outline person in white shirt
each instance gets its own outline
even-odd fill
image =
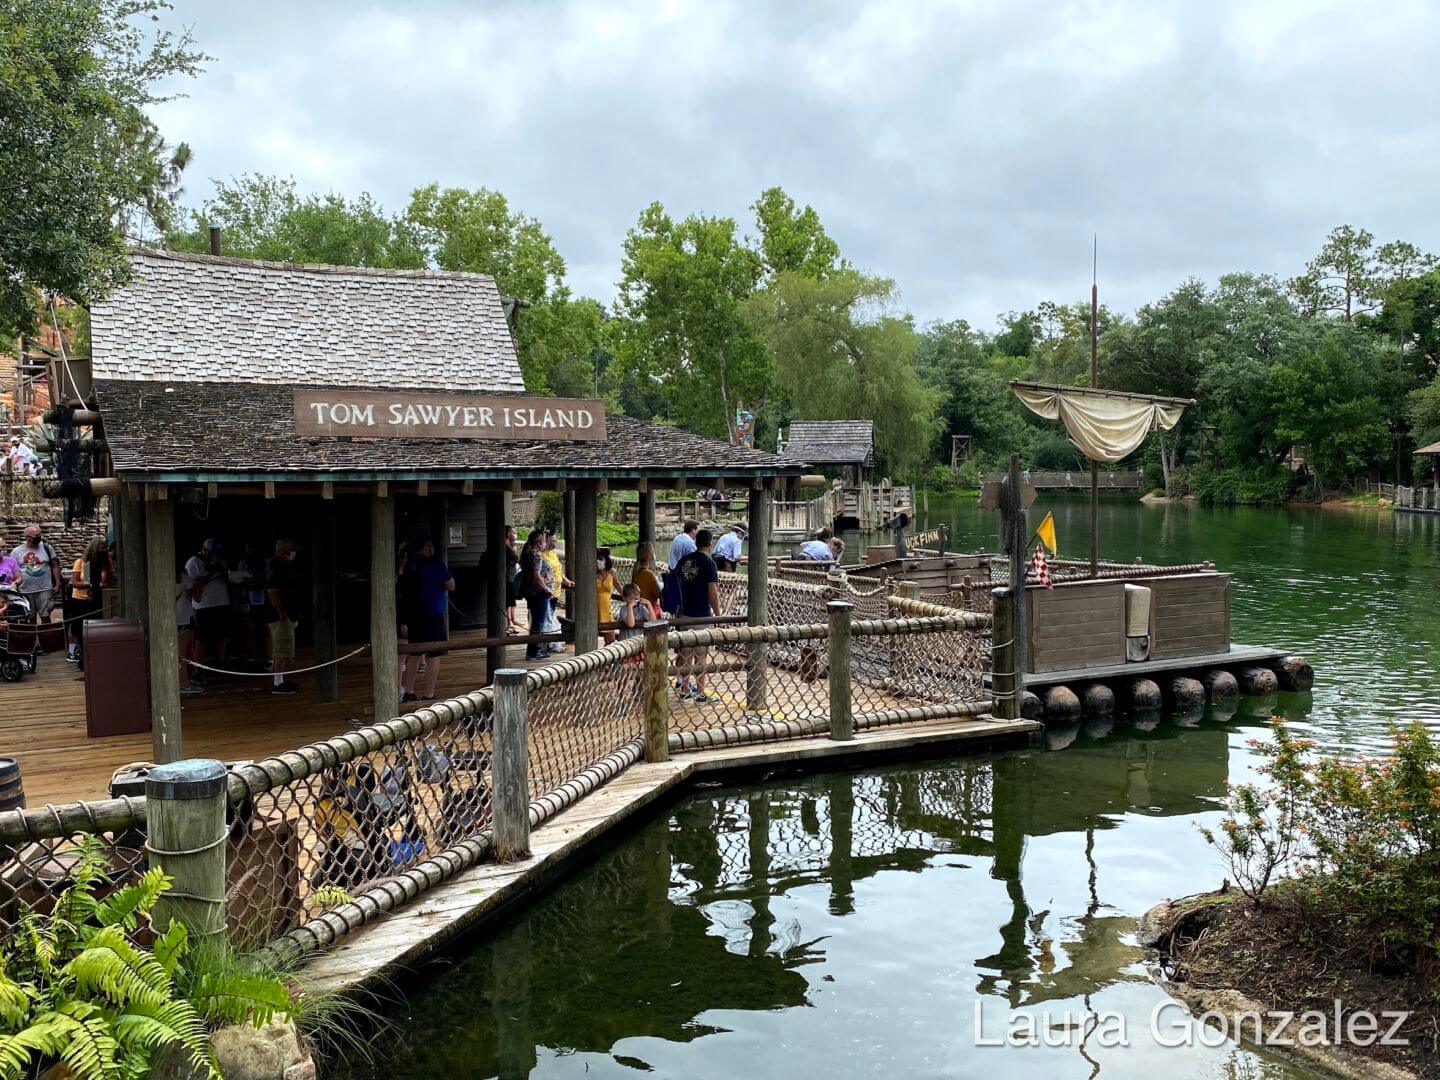
[[[681,532],[675,536],[672,542],[668,558],[668,566],[672,571],[684,557],[696,550],[695,537],[699,530],[699,523],[693,520],[688,520],[683,523]]]
[[[712,555],[720,572],[733,572],[737,569],[741,556],[742,544],[747,535],[746,525],[737,523],[733,525],[716,541]]]
[[[194,583],[191,590],[194,613],[195,634],[204,661],[209,665],[223,660],[230,627],[230,595],[227,565],[223,559],[220,542],[214,538],[207,538],[198,553],[187,561],[184,570]]]

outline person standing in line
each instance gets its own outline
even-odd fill
[[[0,535],[0,586],[7,586],[16,587],[21,574],[19,562],[4,545],[3,535]]]
[[[508,634],[515,635],[520,633],[515,618],[520,579],[520,557],[517,548],[517,533],[514,525],[506,524],[505,529],[506,618]]]
[[[653,543],[648,542],[637,545],[635,566],[632,576],[632,583],[639,589],[641,597],[650,603],[653,610],[658,611],[662,591],[655,567]]]
[[[738,569],[743,542],[747,536],[747,527],[741,523],[736,523],[720,536],[714,547],[714,559],[720,572],[734,572]]]
[[[530,635],[542,634],[553,597],[546,578],[548,570],[543,554],[544,532],[537,527],[531,531],[524,544],[520,554],[519,593],[527,603]],[[539,660],[550,656],[549,644],[533,642],[527,644],[525,656],[527,660]]]
[[[62,608],[69,635],[67,662],[79,664],[83,671],[83,638],[85,621],[99,615],[103,607],[102,590],[114,582],[108,546],[104,540],[96,540],[87,549],[83,557],[75,560],[72,570],[70,595]]]
[[[596,580],[597,614],[597,621],[602,623],[613,621],[613,600],[620,594],[620,583],[614,568],[609,547],[602,547],[597,550],[597,576]],[[616,640],[616,630],[606,630],[601,633],[602,640],[606,645]]]
[[[195,583],[192,587],[195,627],[201,660],[208,665],[218,666],[224,662],[231,610],[227,566],[222,556],[221,544],[217,538],[206,538],[198,552],[186,562],[185,571]]]
[[[264,610],[271,658],[273,683],[271,693],[275,695],[292,695],[298,693],[298,687],[284,676],[294,664],[296,652],[295,635],[300,603],[293,563],[297,549],[295,542],[287,537],[275,542],[275,553],[265,566],[265,599]]]
[[[37,621],[42,623],[48,622],[57,596],[61,594],[61,574],[58,560],[53,549],[44,539],[39,525],[31,524],[25,527],[23,542],[10,552],[19,569],[18,591],[30,601]]]
[[[680,611],[681,617],[701,619],[715,615],[719,611],[718,570],[711,555],[712,535],[708,529],[700,529],[695,538],[696,550],[683,558],[675,570],[680,580],[681,602]],[[706,692],[707,676],[705,670],[708,659],[708,645],[680,650],[677,664],[679,671],[677,690],[681,698],[690,697],[697,702],[706,703],[719,700]]]
[[[201,694],[205,689],[192,678],[191,662],[194,658],[193,610],[192,590],[195,582],[182,569],[176,572],[176,594],[177,650],[179,670],[180,694],[185,695]]]
[[[558,617],[558,610],[564,598],[566,589],[573,588],[574,583],[565,575],[563,563],[559,551],[555,530],[547,528],[544,532],[542,552],[545,568],[543,572],[552,598],[544,628],[545,633],[560,633],[562,629]],[[550,644],[549,653],[562,653],[566,650],[563,641]]]
[[[671,544],[668,559],[668,568],[673,571],[684,557],[696,550],[696,536],[699,530],[699,523],[693,520],[688,520],[683,523],[681,531],[674,537]]]
[[[419,642],[441,646],[449,639],[446,617],[451,594],[457,587],[448,566],[437,556],[432,542],[427,537],[421,543],[417,573],[419,598],[418,627],[411,626],[411,637]],[[424,683],[418,694],[418,701],[434,701],[441,659],[448,652],[442,646],[425,652],[426,666]],[[419,672],[417,664],[407,670],[408,683],[404,688],[407,697],[415,695]]]

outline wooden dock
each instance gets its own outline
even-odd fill
[[[1002,721],[983,718],[896,726],[868,731],[845,743],[825,737],[729,747],[680,755],[665,763],[637,763],[608,784],[532,832],[531,856],[515,863],[477,865],[379,921],[355,931],[309,964],[307,974],[320,990],[339,992],[378,988],[440,953],[460,936],[481,926],[510,906],[548,887],[590,854],[590,849],[656,802],[697,778],[713,779],[727,774],[817,769],[906,755],[942,752],[977,752],[1007,746],[1027,745],[1043,726],[1027,720]]]

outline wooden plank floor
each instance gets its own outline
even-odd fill
[[[18,759],[29,807],[104,796],[113,771],[119,766],[152,758],[149,733],[93,739],[86,736],[86,703],[83,676],[58,653],[42,657],[37,672],[16,683],[0,683],[0,754]],[[294,679],[303,691],[294,697],[270,695],[270,677],[224,677],[209,694],[182,697],[183,749],[186,756],[213,757],[226,761],[253,760],[347,731],[347,717],[370,723],[371,660],[366,652],[340,664],[339,703],[321,703],[314,701],[312,675]],[[485,683],[484,650],[473,650],[444,657],[437,689],[439,698],[470,692]],[[525,667],[523,645],[509,648],[508,664]],[[309,663],[302,655],[298,667]]]
[[[1233,644],[1228,652],[1082,668],[1077,668],[1025,674],[1025,682],[1028,689],[1118,678],[1135,678],[1150,677],[1158,673],[1169,673],[1245,663],[1262,663],[1292,654],[1293,650],[1237,644]],[[985,682],[989,684],[989,673],[985,674]]]
[[[362,927],[310,962],[306,974],[323,990],[340,992],[379,985],[437,953],[458,936],[482,924],[506,904],[545,887],[604,834],[619,827],[645,807],[693,776],[745,768],[806,765],[819,769],[842,757],[849,761],[923,747],[934,749],[989,746],[1008,741],[1022,745],[1043,726],[1030,720],[999,721],[986,718],[899,725],[862,733],[852,742],[836,742],[824,737],[779,743],[729,747],[678,755],[667,763],[639,763],[533,832],[531,856],[515,863],[478,865],[369,926]]]

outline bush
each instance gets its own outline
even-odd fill
[[[1273,783],[1268,788],[1239,784],[1231,790],[1219,830],[1201,829],[1207,840],[1220,849],[1237,884],[1257,907],[1267,900],[1266,890],[1283,876],[1294,876],[1296,888],[1286,889],[1283,895],[1300,899],[1305,919],[1339,931],[1362,933],[1379,959],[1392,960],[1420,953],[1433,959],[1440,950],[1440,752],[1427,729],[1418,723],[1393,731],[1395,754],[1384,758],[1310,760],[1313,743],[1295,738],[1277,721],[1274,744],[1256,744],[1269,760],[1259,771]]]
[[[1208,466],[1193,466],[1187,470],[1184,485],[1200,502],[1208,504],[1251,505],[1283,503],[1289,499],[1295,487],[1295,476],[1288,468],[1278,464],[1252,467],[1234,467],[1219,469]]]

